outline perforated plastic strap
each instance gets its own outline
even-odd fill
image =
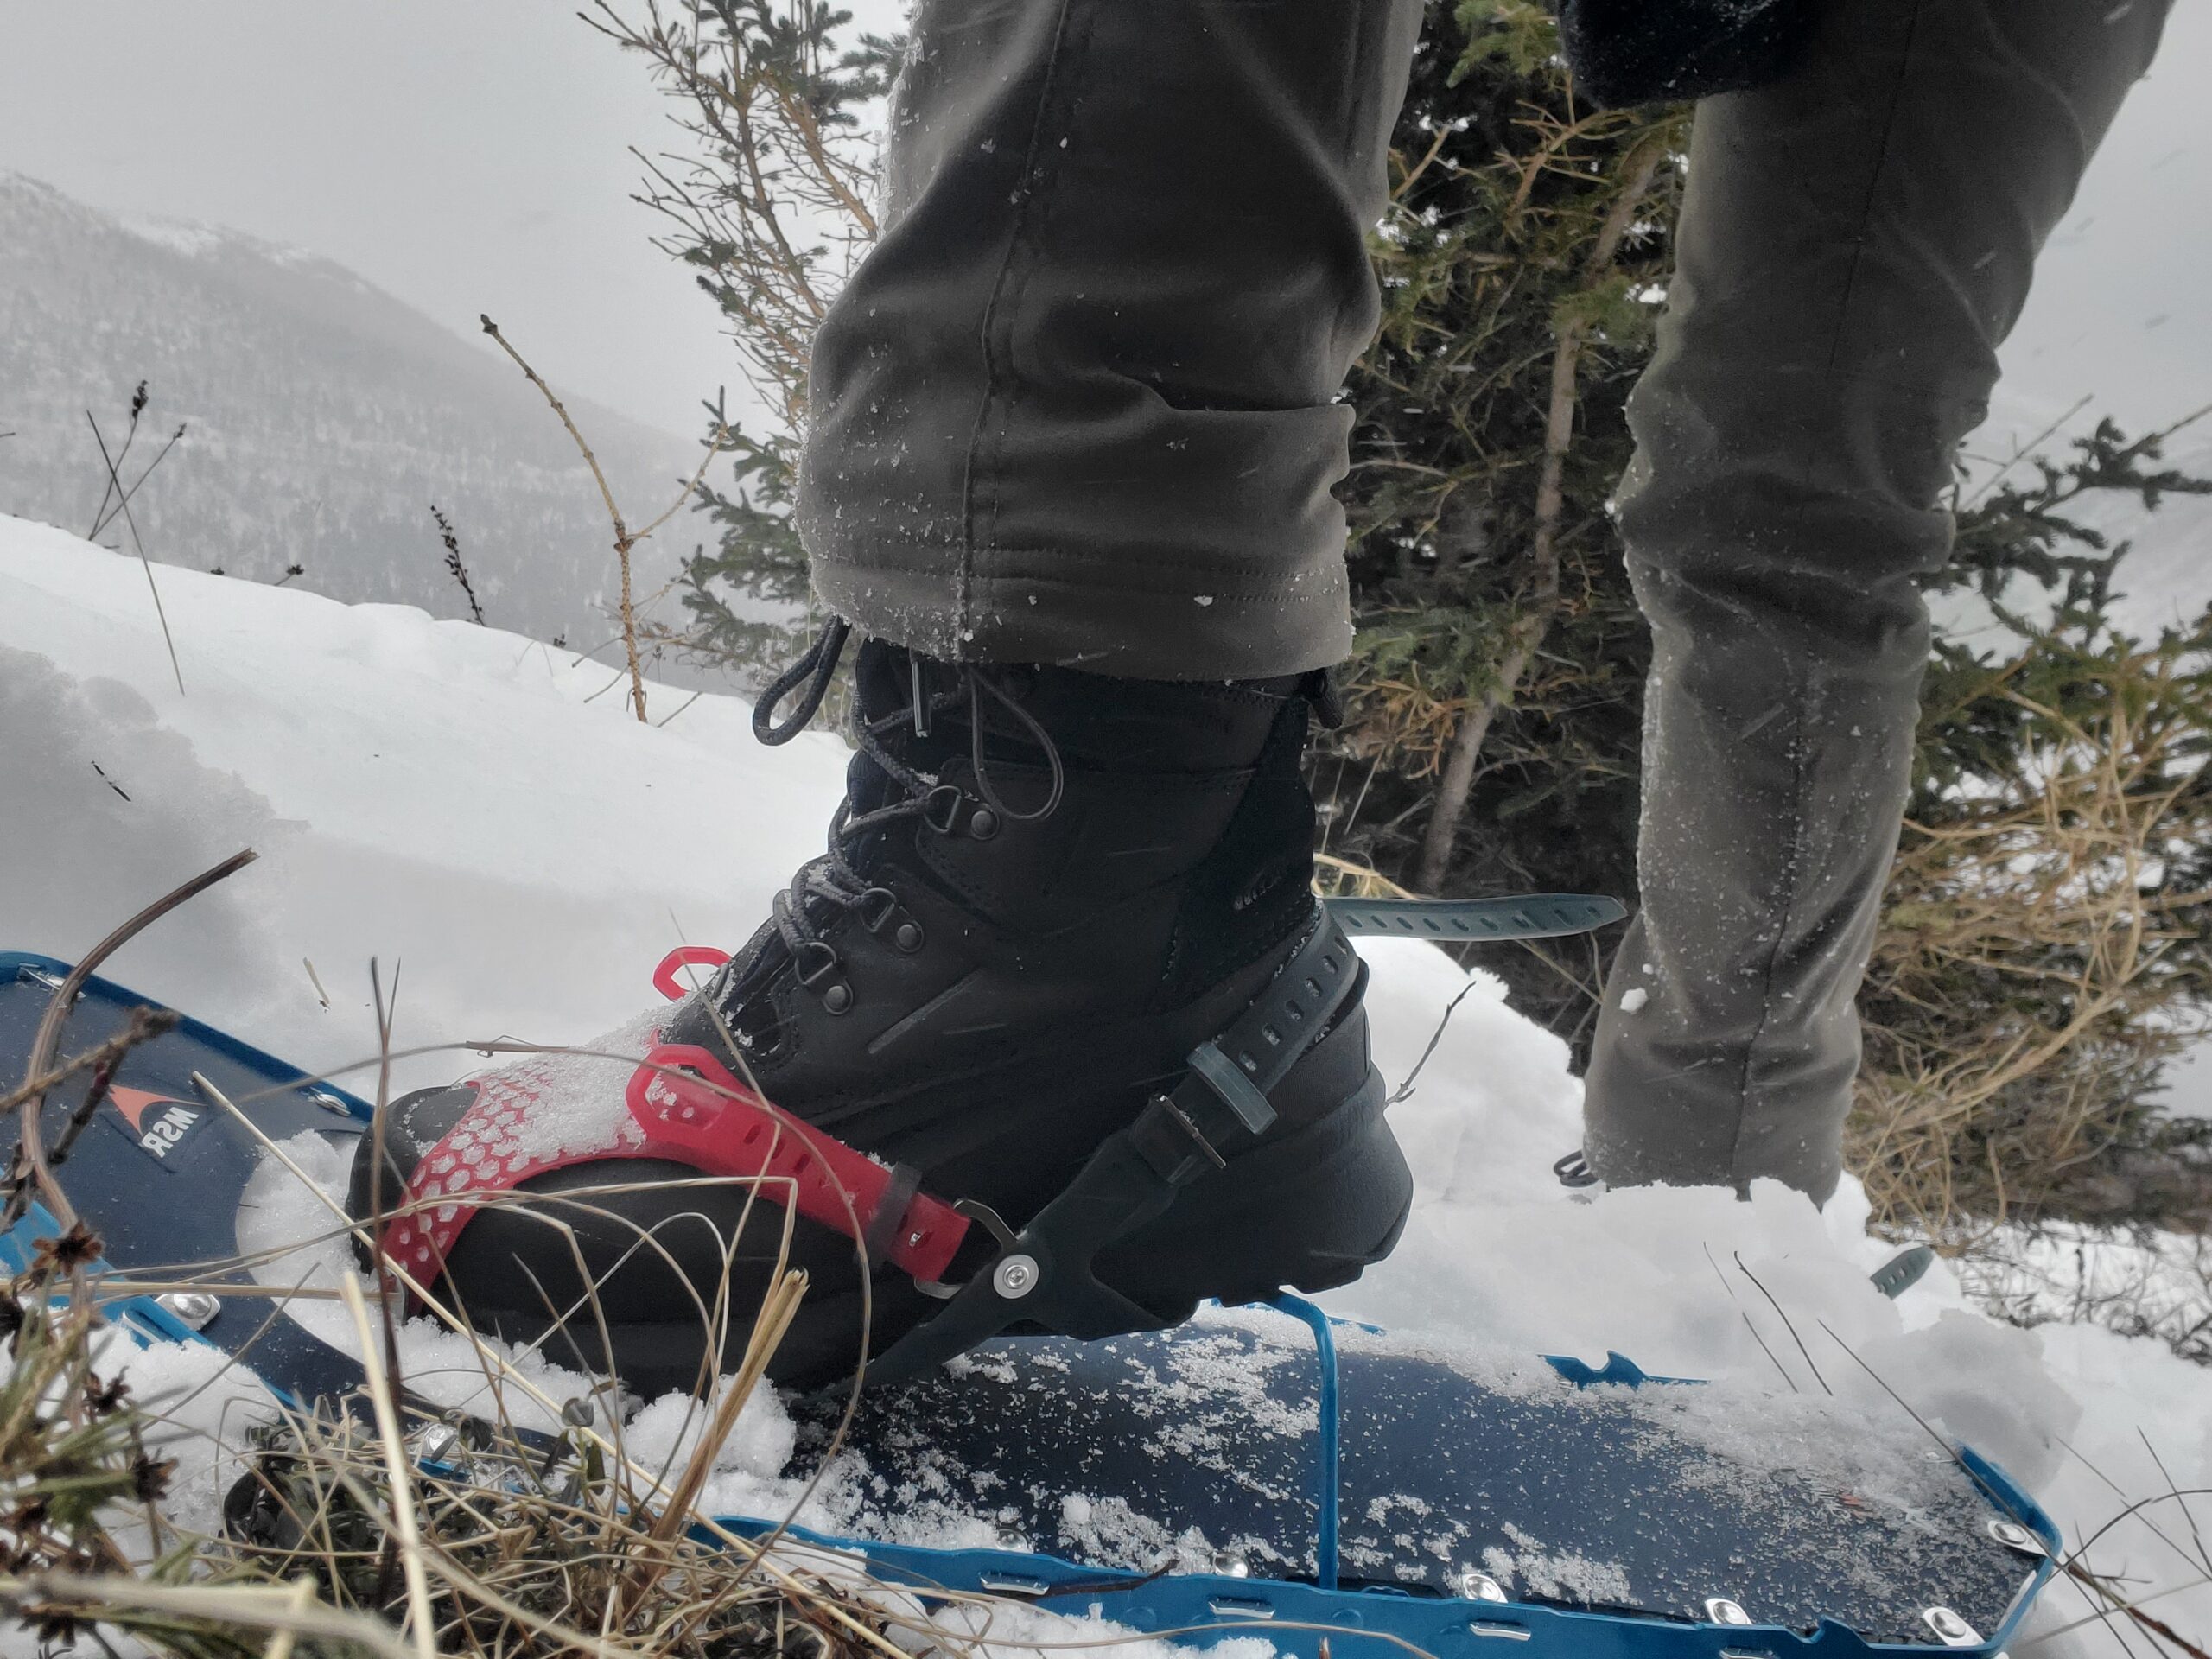
[[[1175,1185],[1185,1184],[1265,1133],[1277,1116],[1266,1093],[1278,1084],[1324,1030],[1329,1016],[1344,1001],[1358,971],[1358,958],[1332,916],[1325,913],[1300,947],[1252,1006],[1220,1035],[1192,1052],[1188,1074],[1166,1096],[1154,1100],[1129,1131],[1133,1143],[1157,1174]]]
[[[1226,1103],[1248,1131],[1255,1135],[1266,1131],[1277,1116],[1264,1093],[1230,1062],[1215,1042],[1209,1042],[1194,1050],[1188,1059],[1192,1069]]]
[[[864,1244],[872,1264],[887,1262],[922,1280],[942,1280],[972,1224],[944,1202],[921,1191],[913,1171],[890,1169],[817,1128],[770,1107],[702,1048],[656,1045],[633,1074],[626,1093],[631,1122],[615,1143],[575,1153],[531,1150],[523,1132],[544,1082],[526,1065],[475,1082],[476,1098],[442,1139],[420,1159],[408,1185],[405,1205],[384,1232],[384,1252],[422,1283],[434,1279],[483,1197],[512,1190],[549,1170],[614,1158],[654,1158],[685,1164],[711,1176],[766,1179],[761,1194]]]
[[[902,1228],[907,1227],[907,1219],[917,1200],[925,1196],[920,1192],[922,1173],[917,1166],[904,1163],[892,1166],[884,1190],[874,1201],[874,1211],[864,1230],[861,1241],[869,1267],[879,1268],[887,1261],[897,1262],[897,1253],[911,1254],[912,1229],[903,1236],[909,1241],[906,1251],[901,1251]]]
[[[1597,894],[1531,894],[1477,899],[1377,899],[1332,898],[1324,901],[1330,915],[1351,937],[1401,937],[1454,941],[1503,941],[1565,936],[1593,931],[1624,918],[1627,910],[1618,899]]]

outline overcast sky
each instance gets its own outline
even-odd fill
[[[626,148],[662,143],[664,113],[639,66],[590,30],[556,0],[0,0],[0,166],[37,176],[101,208],[215,222],[332,257],[464,334],[488,310],[555,380],[658,427],[690,434],[698,401],[734,375],[711,307],[647,240],[649,216],[627,199],[638,170]],[[2212,399],[2212,0],[2178,0],[2164,58],[2128,108],[2046,259],[2031,309],[2009,352],[2008,427],[2091,392],[2138,428]],[[864,0],[855,8],[879,27],[896,17],[896,0]]]

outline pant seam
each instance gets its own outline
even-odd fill
[[[962,539],[956,579],[954,645],[975,626],[973,584],[977,546],[978,473],[988,469],[982,454],[988,441],[995,453],[1010,415],[1011,339],[999,345],[1002,307],[1010,313],[1017,283],[1014,281],[1016,261],[1022,255],[1032,204],[1042,192],[1035,175],[1046,115],[1052,105],[1072,0],[1061,0],[1054,18],[1052,39],[1040,77],[1036,110],[1022,158],[1017,188],[1020,197],[1014,224],[982,318],[979,336],[984,361],[984,387],[967,449],[962,480]],[[989,512],[995,524],[997,503],[994,493]]]
[[[1744,1142],[1750,1110],[1751,1084],[1754,1065],[1774,1019],[1774,990],[1779,961],[1790,934],[1791,922],[1802,884],[1808,813],[1806,797],[1806,693],[1801,689],[1796,699],[1791,742],[1792,787],[1791,791],[1792,830],[1791,844],[1776,920],[1776,933],[1762,973],[1759,1020],[1745,1047],[1738,1088],[1738,1108],[1729,1159],[1730,1179],[1739,1185]]]
[[[1745,1047],[1738,1089],[1738,1107],[1729,1160],[1731,1180],[1739,1180],[1754,1066],[1775,1020],[1774,990],[1777,971],[1802,885],[1807,817],[1805,749],[1807,692],[1802,686],[1797,693],[1792,741],[1791,848],[1776,921],[1775,937],[1762,972],[1760,1019]],[[1857,236],[1836,302],[1826,372],[1833,375],[1838,369],[1853,294],[1866,251],[1866,232],[1891,156],[1924,11],[1924,2],[1915,4],[1882,119],[1882,130],[1856,219]],[[1813,455],[1800,454],[1799,475],[1810,478]]]
[[[1356,27],[1353,31],[1353,45],[1344,79],[1340,84],[1338,101],[1345,114],[1338,137],[1339,153],[1348,157],[1357,155],[1356,139],[1364,114],[1357,97],[1348,95],[1349,90],[1364,84],[1369,51],[1373,39],[1373,31]]]
[[[1834,372],[1840,360],[1852,296],[1866,249],[1866,227],[1873,216],[1875,201],[1890,159],[1925,10],[1925,0],[1915,3],[1898,63],[1897,72],[1891,86],[1878,147],[1869,171],[1866,191],[1856,219],[1857,235],[1837,300],[1827,365],[1827,372]]]

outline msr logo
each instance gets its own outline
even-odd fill
[[[109,1092],[122,1116],[129,1122],[140,1147],[156,1159],[166,1160],[171,1152],[197,1124],[203,1115],[201,1109],[172,1099],[137,1090],[114,1086]]]

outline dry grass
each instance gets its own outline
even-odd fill
[[[386,1263],[430,1316],[467,1340],[492,1406],[470,1416],[440,1412],[410,1395],[397,1370],[392,1300],[357,1283],[291,1291],[235,1283],[238,1270],[269,1265],[238,1256],[104,1274],[98,1233],[76,1217],[56,1166],[124,1051],[167,1028],[161,1020],[135,1020],[118,1039],[68,1057],[41,1043],[28,1079],[5,1102],[34,1120],[45,1090],[89,1071],[95,1083],[53,1146],[23,1136],[6,1186],[16,1214],[35,1197],[66,1222],[0,1288],[0,1331],[10,1360],[0,1379],[0,1611],[51,1645],[85,1643],[111,1653],[117,1635],[178,1654],[289,1658],[296,1650],[427,1659],[429,1654],[764,1656],[900,1656],[886,1632],[897,1624],[958,1652],[962,1630],[938,1631],[917,1603],[866,1581],[850,1561],[782,1540],[741,1538],[700,1507],[709,1474],[806,1292],[804,1274],[779,1268],[729,1378],[704,1378],[692,1404],[704,1427],[680,1462],[647,1468],[626,1452],[619,1412],[550,1397],[505,1346],[479,1338],[466,1312]],[[100,1357],[120,1336],[108,1319],[115,1299],[177,1289],[263,1294],[273,1315],[297,1300],[337,1295],[350,1309],[365,1377],[355,1399],[303,1413],[270,1397],[259,1421],[217,1447],[216,1466],[242,1471],[226,1502],[222,1536],[199,1535],[176,1522],[167,1501],[181,1440],[207,1433],[131,1394]],[[240,864],[233,859],[147,908],[89,957],[49,1010],[56,1037],[76,983],[107,950]],[[219,1090],[194,1080],[296,1178],[321,1190]],[[709,1352],[724,1352],[728,1283],[698,1310]],[[630,1186],[613,1184],[563,1195],[558,1205],[618,1220],[606,1205]],[[324,1198],[334,1212],[328,1236],[373,1235]],[[511,1404],[563,1427],[554,1435],[518,1427]],[[605,1325],[594,1289],[569,1316]],[[549,1212],[539,1218],[576,1249],[571,1222]],[[387,1030],[369,1066],[385,1075],[392,1058]],[[746,1217],[765,1182],[734,1180],[748,1191]]]
[[[1346,752],[1362,759],[1382,753],[1410,779],[1429,779],[1440,773],[1458,728],[1476,701],[1465,694],[1446,694],[1427,682],[1433,677],[1418,664],[1407,664],[1401,673],[1359,677],[1346,686],[1350,717],[1342,741]]]
[[[1883,1224],[1961,1244],[2009,1221],[2080,1212],[2100,1183],[2123,1182],[2130,1140],[2142,1130],[2145,1085],[2194,1034],[2175,1014],[2189,1006],[2175,948],[2196,938],[2195,917],[2209,898],[2167,879],[2177,853],[2196,840],[2203,806],[2195,770],[2172,728],[2138,721],[2122,698],[2083,718],[2005,692],[2023,712],[2058,735],[2035,753],[2008,787],[1947,802],[1942,820],[1907,824],[1861,1005],[1868,1013],[1867,1052],[1847,1148]],[[2141,1192],[2114,1192],[2101,1201],[2141,1219]]]
[[[492,1405],[476,1415],[438,1411],[408,1395],[385,1359],[397,1350],[353,1278],[338,1287],[355,1324],[365,1382],[350,1408],[293,1411],[271,1398],[264,1418],[225,1449],[244,1471],[225,1503],[225,1536],[194,1536],[162,1513],[172,1463],[148,1452],[149,1418],[93,1365],[104,1303],[157,1287],[236,1294],[237,1257],[103,1276],[97,1236],[79,1225],[3,1287],[0,1321],[13,1326],[13,1364],[0,1391],[0,1501],[12,1507],[1,1528],[0,1607],[56,1641],[122,1631],[160,1649],[197,1654],[283,1653],[299,1642],[424,1659],[428,1655],[791,1656],[797,1659],[901,1652],[885,1634],[893,1623],[931,1630],[918,1605],[869,1584],[849,1562],[791,1544],[740,1537],[700,1507],[720,1447],[728,1440],[806,1291],[804,1274],[784,1271],[754,1317],[733,1376],[702,1385],[693,1403],[703,1429],[681,1462],[650,1468],[628,1452],[618,1413],[550,1396],[506,1347],[478,1337],[464,1309],[393,1269],[433,1318],[468,1339]],[[607,1219],[626,1184],[566,1193],[557,1205]],[[543,1224],[574,1239],[572,1223],[524,1194],[504,1201],[543,1210]],[[564,1427],[553,1436],[517,1425],[520,1406]],[[725,1308],[701,1304],[709,1342],[719,1344]],[[270,1294],[271,1310],[327,1290]],[[574,1317],[600,1322],[595,1293]],[[264,1148],[307,1181],[280,1147]],[[340,1215],[333,1231],[369,1232]]]
[[[832,1655],[894,1652],[856,1574],[754,1547],[695,1510],[711,1462],[804,1288],[790,1274],[765,1308],[737,1377],[718,1395],[709,1430],[681,1467],[647,1471],[623,1454],[619,1426],[601,1431],[571,1402],[568,1432],[556,1439],[518,1429],[503,1410],[457,1423],[399,1401],[384,1372],[365,1297],[351,1280],[343,1287],[362,1338],[367,1409],[301,1414],[278,1405],[233,1448],[245,1471],[225,1504],[226,1536],[194,1536],[162,1514],[174,1462],[148,1452],[153,1420],[93,1367],[100,1287],[68,1288],[97,1243],[83,1233],[60,1241],[10,1287],[12,1364],[0,1389],[0,1495],[10,1507],[0,1529],[0,1606],[48,1641],[101,1640],[101,1629],[188,1654],[278,1653],[300,1639],[415,1659],[442,1652],[488,1655]],[[494,1344],[475,1344],[497,1400],[535,1388]]]

